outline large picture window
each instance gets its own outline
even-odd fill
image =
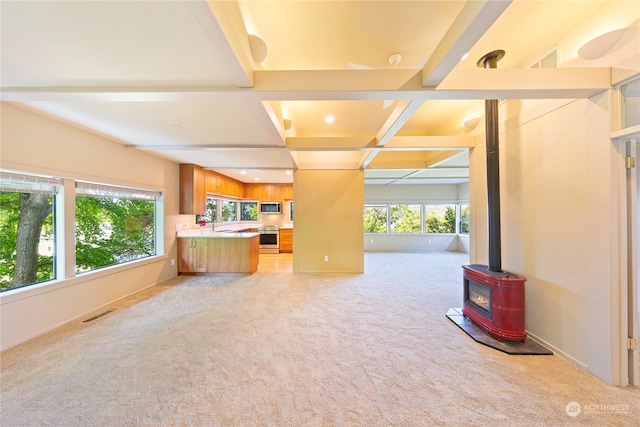
[[[393,233],[421,233],[421,204],[392,204],[390,207],[390,231]]]
[[[363,227],[365,233],[406,233],[419,234],[424,233],[453,234],[457,233],[464,234],[469,234],[469,204],[449,204],[409,203],[379,203],[366,203],[363,212]]]
[[[456,233],[456,205],[425,205],[425,213],[424,218],[425,228],[425,233]]]
[[[364,233],[387,233],[387,205],[365,205],[364,210],[363,218],[364,222]]]
[[[162,252],[162,200],[160,192],[155,191],[25,174],[0,170],[0,290],[5,291],[48,281],[69,279],[78,274],[154,256]],[[75,259],[75,269],[56,269],[67,264],[68,256]],[[75,224],[67,228],[65,217],[70,214],[75,218]],[[72,212],[68,211],[69,204],[75,208]],[[70,246],[63,242],[76,242]]]
[[[55,238],[56,232],[54,216],[56,197],[62,181],[50,178],[1,172],[0,178],[0,290],[7,290],[51,280],[56,278],[55,265]]]
[[[84,272],[99,268],[123,263],[155,255],[155,204],[159,193],[155,192],[81,182],[77,182],[75,203],[76,221],[75,233],[76,253],[76,272]]]

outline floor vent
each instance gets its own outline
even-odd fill
[[[87,323],[91,322],[108,314],[114,311],[115,311],[115,309],[111,309],[96,315],[83,321],[83,323]]]

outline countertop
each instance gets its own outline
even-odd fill
[[[256,232],[245,232],[223,231],[213,231],[210,229],[201,230],[199,229],[191,229],[185,230],[177,231],[177,237],[180,238],[238,238],[242,239],[251,238],[260,235]]]
[[[177,231],[175,235],[179,238],[194,237],[221,238],[248,238],[260,234],[256,232],[245,232],[249,229],[256,229],[264,225],[263,224],[249,223],[243,224],[219,225],[214,229],[212,230],[211,225],[208,225],[202,230],[198,227],[189,229]],[[293,229],[293,224],[288,223],[278,227],[280,229]]]

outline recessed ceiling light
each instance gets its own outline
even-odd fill
[[[239,172],[243,175],[246,175],[247,172],[243,170]]]
[[[325,117],[325,122],[329,124],[333,123],[335,120],[334,116],[330,115],[329,115]]]
[[[285,172],[287,175],[291,175],[292,173],[292,172],[288,170]]]
[[[260,181],[260,178],[259,177],[255,177],[254,180],[256,181]]]

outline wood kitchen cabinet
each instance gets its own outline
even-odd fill
[[[178,271],[185,273],[203,273],[208,271],[208,239],[204,238],[178,238]]]
[[[293,229],[282,228],[278,231],[280,232],[279,240],[280,238],[279,245],[279,251],[282,253],[291,253],[293,250]]]
[[[293,186],[292,184],[282,185],[282,194],[283,200],[293,200]]]
[[[293,199],[293,186],[290,184],[258,184],[259,188],[259,200],[267,202],[272,201],[276,201],[283,202],[287,199]]]
[[[205,172],[203,168],[194,164],[180,164],[180,199],[179,208],[180,214],[203,214],[205,211],[206,196],[205,185]]]
[[[213,171],[206,171],[205,182],[205,193],[217,194],[241,198],[245,197],[245,190],[244,188],[245,184],[239,181]]]
[[[193,164],[180,164],[180,214],[201,214],[205,213],[207,194],[213,194],[234,197],[240,199],[258,200],[262,202],[275,201],[282,202],[293,199],[293,184],[247,184],[213,171],[205,170],[200,166]]]
[[[217,237],[185,238],[178,238],[178,273],[183,274],[210,273],[253,273],[257,270],[259,259],[259,234],[255,234],[240,238],[226,238],[221,235]]]
[[[260,188],[261,184],[253,184],[249,183],[244,185],[244,192],[245,190],[244,199],[260,200]]]
[[[212,171],[205,171],[205,193],[220,194],[220,183],[221,179],[220,175]]]

